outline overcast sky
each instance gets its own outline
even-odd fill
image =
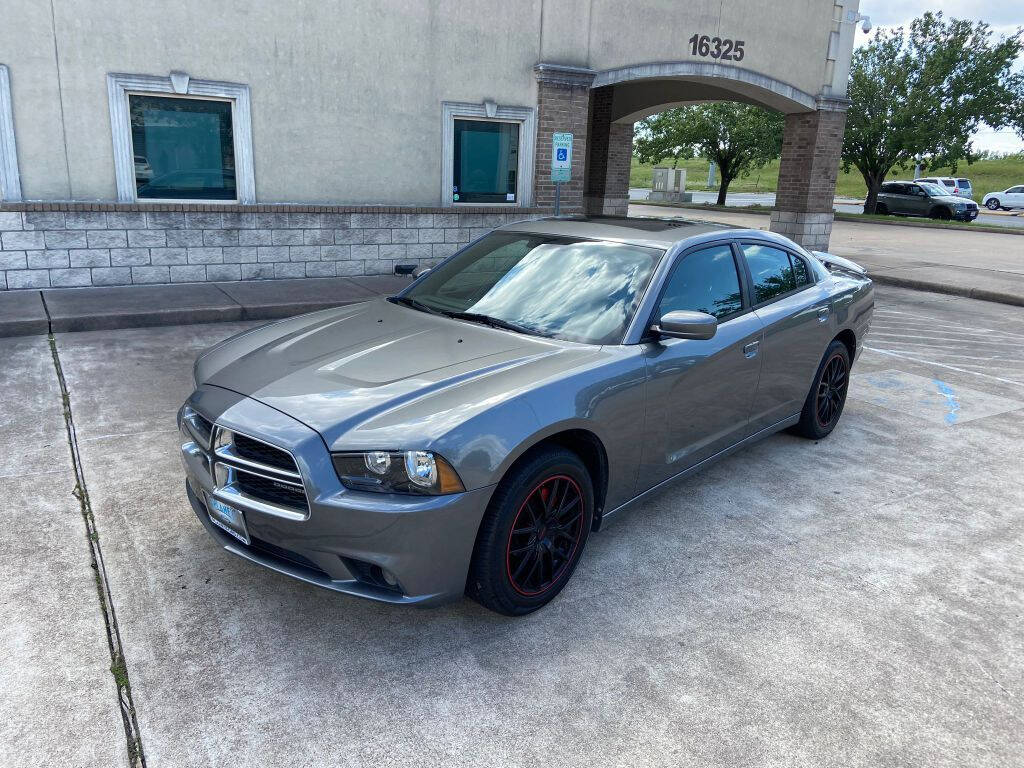
[[[1024,3],[1020,0],[988,0],[984,3],[977,0],[861,0],[860,12],[869,16],[874,27],[908,26],[911,20],[929,10],[942,11],[946,17],[965,18],[988,23],[996,34],[1010,35],[1019,27],[1024,27]],[[985,149],[1002,152],[1024,151],[1024,142],[1012,131],[996,131],[986,128],[976,135],[974,145],[977,150]],[[869,36],[861,32],[858,24],[856,42],[861,45]]]

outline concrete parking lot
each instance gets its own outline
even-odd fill
[[[1024,309],[881,286],[868,349],[856,365],[845,416],[832,437],[817,443],[779,434],[645,500],[594,537],[572,582],[550,607],[520,620],[501,618],[466,600],[434,611],[383,606],[318,590],[232,557],[210,540],[185,500],[173,414],[190,389],[191,361],[201,349],[247,326],[236,323],[58,334],[53,346],[65,379],[76,439],[70,448],[53,353],[46,336],[1,339],[0,484],[6,530],[0,548],[9,573],[0,589],[5,620],[0,628],[0,765],[127,766],[129,755],[109,645],[120,647],[147,766],[424,765],[854,765],[1005,766],[1023,763],[1019,739],[1024,727],[1024,482],[1019,451],[1024,439]],[[72,451],[76,446],[102,560],[93,569]],[[109,643],[95,577],[105,572],[114,623]]]

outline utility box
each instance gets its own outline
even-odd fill
[[[651,201],[674,202],[692,202],[692,194],[686,192],[686,170],[679,168],[654,168],[652,182],[652,191],[647,200]]]

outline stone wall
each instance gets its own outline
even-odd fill
[[[0,205],[0,289],[94,286],[308,277],[325,277],[392,273],[396,263],[432,264],[497,226],[542,215],[537,209],[475,208],[471,211],[417,208],[347,208],[320,206],[259,206],[71,204],[43,203]]]

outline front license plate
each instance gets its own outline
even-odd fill
[[[207,504],[209,516],[212,523],[247,545],[251,544],[248,534],[243,512],[212,497],[207,496]]]

